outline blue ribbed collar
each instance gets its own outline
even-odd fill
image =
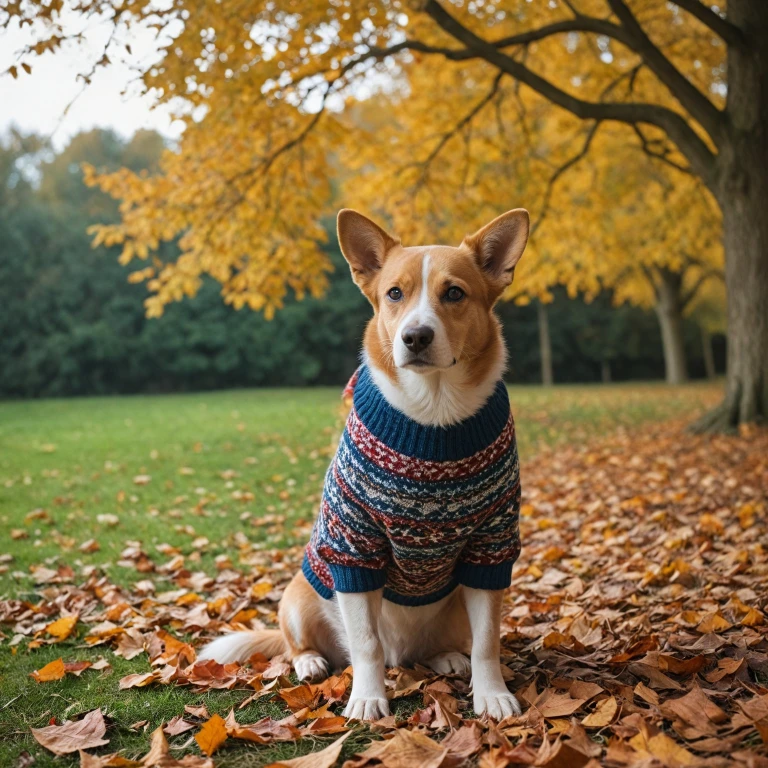
[[[421,425],[390,405],[374,382],[367,365],[361,365],[354,389],[353,401],[358,417],[370,432],[392,450],[413,457],[436,461],[454,461],[468,458],[492,444],[501,433],[509,417],[510,409],[507,389],[502,381],[497,382],[494,392],[482,408],[471,417],[455,425],[444,427]]]

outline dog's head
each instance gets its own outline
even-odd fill
[[[366,217],[347,208],[338,214],[338,235],[342,253],[350,265],[353,278],[374,308],[373,321],[380,353],[394,367],[424,373],[453,367],[457,362],[470,360],[486,347],[491,334],[499,333],[491,310],[499,296],[512,281],[515,268],[527,243],[529,228],[528,211],[517,208],[498,217],[455,247],[441,245],[406,247]]]

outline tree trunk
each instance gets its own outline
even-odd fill
[[[537,306],[538,312],[538,322],[541,370],[542,384],[546,386],[552,385],[554,381],[553,372],[551,340],[549,331],[548,314],[546,306],[543,302],[539,301]]]
[[[612,379],[611,367],[610,360],[603,359],[601,363],[601,374],[602,382],[605,384],[611,383]]]
[[[709,379],[714,379],[716,376],[716,370],[712,345],[712,337],[708,330],[703,326],[700,327],[702,346],[702,351],[705,368],[706,376]]]
[[[744,31],[748,38],[747,47],[729,46],[728,59],[727,137],[718,156],[718,181],[716,194],[722,211],[726,270],[728,338],[725,400],[721,406],[694,425],[697,430],[731,430],[739,424],[764,420],[768,414],[768,48],[768,4],[763,0],[728,0],[728,19]]]
[[[682,275],[665,269],[659,269],[657,273],[659,277],[656,287],[657,295],[656,311],[661,330],[665,364],[666,380],[668,384],[681,384],[688,380],[688,376],[684,345],[681,292],[682,286]]]

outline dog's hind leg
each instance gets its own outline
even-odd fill
[[[318,681],[327,678],[329,673],[329,665],[327,659],[317,652],[312,650],[307,650],[300,653],[292,659],[292,663],[297,676],[301,681]]]
[[[438,654],[430,658],[425,660],[424,664],[438,674],[453,674],[468,677],[471,671],[471,666],[469,658],[464,654],[457,651],[453,651]]]
[[[287,587],[280,603],[279,620],[281,630],[286,643],[287,653],[300,680],[321,680],[328,676],[329,671],[346,665],[348,661],[338,637],[341,622],[335,601],[323,600],[312,587],[300,570]]]

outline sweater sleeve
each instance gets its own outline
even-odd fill
[[[461,553],[455,571],[455,576],[458,582],[470,588],[495,590],[507,588],[510,584],[513,565],[520,553],[519,514],[521,496],[519,478],[519,472],[515,471],[513,488],[509,497],[473,532]]]
[[[341,592],[365,592],[382,588],[386,580],[386,570],[390,557],[390,547],[386,534],[372,517],[353,497],[344,493],[337,483],[331,479],[327,483],[318,521],[317,552],[327,565],[334,582],[334,590]]]

